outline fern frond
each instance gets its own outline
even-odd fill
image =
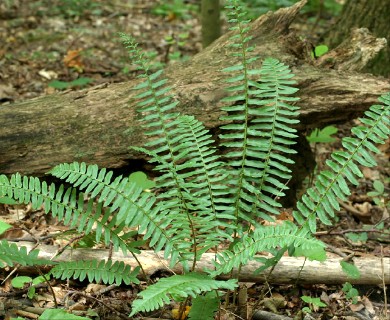
[[[15,263],[17,263],[23,266],[51,265],[55,264],[54,262],[46,259],[38,258],[39,250],[35,249],[27,253],[27,247],[18,247],[15,243],[10,243],[5,240],[0,240],[0,267],[3,268],[7,266],[13,267]]]
[[[148,74],[148,61],[137,48],[133,38],[121,35],[132,55],[136,57],[135,62],[142,71],[145,81],[135,88],[140,92],[136,97],[142,101],[137,104],[141,113],[143,113],[144,127],[148,129],[147,135],[152,135],[154,139],[147,143],[148,150],[141,148],[135,148],[136,150],[146,152],[151,158],[150,162],[157,163],[156,170],[163,174],[156,179],[156,187],[164,191],[158,194],[158,207],[169,222],[168,232],[172,234],[171,242],[173,246],[180,246],[183,256],[190,257],[187,253],[192,253],[195,261],[200,258],[202,253],[215,246],[224,238],[230,238],[230,233],[222,231],[221,226],[224,222],[216,222],[221,218],[235,218],[226,213],[228,207],[225,200],[221,195],[225,193],[222,189],[227,187],[220,183],[224,178],[223,164],[215,154],[214,142],[208,132],[201,123],[192,117],[180,116],[172,111],[176,104],[168,93],[170,88],[166,86],[166,79],[160,79],[160,73]],[[153,151],[149,150],[153,146]],[[174,263],[175,259],[170,259]]]
[[[226,156],[229,160],[228,164],[232,167],[232,177],[229,182],[233,187],[232,191],[234,200],[233,205],[236,209],[235,215],[243,220],[256,224],[257,217],[267,220],[272,220],[269,214],[278,214],[280,205],[275,199],[284,195],[283,190],[287,188],[284,182],[291,178],[290,171],[286,165],[293,162],[284,155],[294,153],[290,148],[296,137],[296,130],[290,127],[297,122],[298,108],[290,104],[298,99],[290,96],[298,90],[290,85],[296,83],[290,79],[294,76],[286,66],[275,59],[266,59],[260,69],[251,68],[251,64],[257,59],[249,56],[254,47],[248,45],[249,40],[247,22],[243,18],[242,8],[237,5],[238,1],[231,0],[230,12],[231,20],[235,25],[232,29],[238,32],[231,38],[234,42],[235,56],[240,57],[240,62],[236,65],[223,69],[233,75],[226,81],[232,85],[227,89],[233,94],[223,100],[230,105],[221,108],[228,113],[220,119],[231,123],[221,128],[228,132],[221,135],[223,145],[230,149]],[[254,82],[255,77],[260,80]]]
[[[150,246],[155,248],[156,251],[161,250],[170,240],[173,235],[166,233],[166,226],[171,223],[168,217],[161,214],[159,208],[154,205],[156,200],[152,193],[145,192],[134,182],[132,182],[127,178],[119,176],[112,181],[112,172],[107,172],[104,168],[99,170],[97,166],[74,162],[70,164],[61,164],[52,169],[50,173],[55,176],[90,192],[91,196],[95,197],[99,196],[99,204],[109,208],[105,213],[100,222],[106,224],[106,227],[117,234],[121,233],[125,227],[138,227],[139,234],[144,234],[144,240],[150,239]],[[115,247],[120,246],[122,250],[126,249],[130,249],[131,245],[126,247],[123,242],[116,238],[111,238]],[[107,240],[111,232],[108,230],[103,233],[101,229],[97,228],[97,240],[103,234]],[[127,232],[121,235],[122,240],[126,240],[132,233]],[[172,247],[166,246],[166,255],[171,254]]]
[[[82,281],[87,278],[89,282],[99,282],[101,281],[106,284],[111,284],[115,283],[119,286],[122,282],[128,285],[131,283],[139,283],[137,277],[140,268],[136,267],[132,271],[130,266],[123,263],[123,261],[117,261],[113,263],[112,260],[104,261],[91,260],[87,261],[83,260],[74,261],[62,262],[56,265],[50,272],[53,276],[62,280],[74,278]]]
[[[95,204],[93,198],[86,200],[83,193],[79,193],[75,188],[71,188],[65,189],[62,184],[57,191],[54,184],[48,186],[45,181],[41,182],[38,178],[22,176],[19,174],[13,174],[9,180],[5,175],[0,175],[0,196],[6,195],[19,203],[23,203],[27,204],[31,202],[34,210],[42,206],[46,214],[51,212],[53,216],[57,218],[71,228],[76,228],[80,233],[84,232],[87,236],[95,227],[97,243],[103,236],[106,246],[112,241],[115,249],[121,248],[125,253],[128,249],[126,243],[131,233],[127,234],[122,231],[126,225],[123,222],[117,223],[115,219],[110,220],[111,216],[110,210],[103,211],[102,203]]]
[[[209,273],[214,277],[223,273],[228,273],[232,270],[248,263],[248,261],[252,260],[257,253],[261,251],[268,251],[274,249],[292,246],[301,248],[303,250],[316,248],[320,249],[324,247],[324,244],[320,241],[309,236],[309,232],[306,230],[300,229],[295,225],[287,221],[280,225],[260,227],[255,230],[252,234],[245,234],[242,239],[233,246],[232,250],[225,250],[217,255],[217,261],[215,265],[216,270]]]
[[[390,93],[380,97],[379,99],[384,105],[372,105],[369,110],[365,112],[365,117],[361,118],[362,126],[355,127],[351,130],[355,137],[342,138],[342,145],[347,150],[332,152],[331,159],[327,159],[326,163],[330,170],[325,170],[320,173],[312,188],[308,189],[297,204],[298,211],[294,211],[293,214],[296,221],[304,227],[308,227],[313,233],[316,231],[316,216],[324,224],[332,224],[331,220],[334,216],[334,210],[340,210],[338,199],[345,201],[350,193],[348,182],[358,186],[358,178],[364,177],[358,166],[358,164],[369,167],[375,166],[376,162],[372,154],[380,151],[374,146],[374,142],[383,144],[390,134]]]
[[[195,297],[203,292],[219,289],[224,289],[233,290],[237,285],[237,279],[231,279],[227,281],[222,281],[214,280],[206,275],[195,273],[190,273],[185,275],[175,275],[171,277],[160,279],[157,283],[150,286],[139,294],[143,299],[138,299],[133,302],[131,316],[139,312],[146,311],[152,311],[162,307],[165,303],[169,303],[171,298],[177,299],[178,298]]]

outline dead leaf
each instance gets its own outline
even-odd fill
[[[91,294],[96,293],[107,287],[108,286],[104,285],[91,283],[86,287],[85,292]]]
[[[375,311],[372,303],[371,302],[368,298],[369,297],[363,296],[361,300],[361,301],[364,305],[368,312],[372,315],[376,314],[375,313]]]
[[[50,70],[48,71],[44,69],[41,70],[37,73],[42,77],[48,80],[55,79],[59,76],[58,75],[55,71]]]
[[[179,313],[180,309],[178,308],[172,309],[172,318],[176,320],[182,320],[186,319],[189,313],[191,308],[190,306],[186,306],[186,307],[184,311],[181,316],[182,317],[179,317]]]
[[[82,62],[80,53],[82,52],[82,49],[78,49],[76,50],[68,50],[66,55],[63,60],[64,63],[66,67],[75,69],[79,72],[82,72],[84,68],[84,66]]]

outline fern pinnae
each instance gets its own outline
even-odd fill
[[[180,298],[186,298],[190,296],[194,297],[203,292],[219,289],[224,289],[233,290],[237,285],[237,279],[231,279],[227,281],[223,281],[215,280],[206,275],[197,273],[189,273],[191,274],[179,275],[175,275],[169,278],[161,278],[158,282],[138,294],[142,297],[142,299],[138,299],[133,302],[130,317],[141,311],[152,311],[162,307],[165,303],[169,303],[172,296],[178,300]]]
[[[104,229],[105,242],[108,243],[111,235],[115,249],[118,242],[124,254],[128,248],[132,252],[131,246],[126,246],[127,238],[127,233],[121,231],[126,227],[138,227],[139,233],[145,232],[143,237],[146,240],[150,239],[150,245],[159,250],[171,239],[172,235],[167,233],[164,225],[168,225],[171,221],[161,215],[158,208],[154,206],[156,199],[152,193],[143,192],[141,188],[126,178],[119,176],[112,181],[112,172],[108,172],[104,169],[99,170],[96,165],[89,165],[74,163],[69,164],[62,164],[55,167],[50,171],[51,174],[70,183],[79,184],[81,189],[80,180],[86,185],[83,187],[88,189],[95,197],[99,196],[99,205],[103,205],[107,209],[102,217],[98,219],[99,215],[96,216],[97,227],[96,232],[97,242]],[[168,248],[165,254],[170,254]],[[166,220],[162,225],[162,219]]]
[[[221,120],[234,121],[238,121],[241,123],[234,123],[221,127],[230,132],[221,134],[222,141],[221,145],[231,148],[241,148],[240,152],[231,151],[227,153],[228,163],[233,169],[231,185],[233,185],[233,201],[232,205],[237,222],[242,219],[255,224],[256,222],[250,214],[250,206],[245,204],[245,198],[250,198],[249,184],[245,179],[250,175],[255,174],[255,169],[246,167],[248,152],[250,148],[248,131],[249,125],[249,112],[248,112],[250,100],[249,93],[249,76],[248,71],[250,62],[252,62],[257,58],[249,58],[247,55],[253,48],[246,46],[250,38],[247,34],[249,29],[246,26],[248,21],[243,20],[244,13],[241,6],[238,5],[238,1],[231,0],[226,8],[228,9],[229,22],[235,25],[229,29],[238,32],[231,37],[234,43],[230,45],[237,51],[233,55],[238,56],[240,61],[237,65],[225,68],[223,71],[234,74],[238,71],[238,75],[234,75],[227,79],[227,82],[232,84],[227,90],[233,92],[233,95],[223,99],[227,103],[234,103],[230,106],[223,107],[220,109],[229,113],[225,116],[221,116]],[[243,104],[238,104],[241,100]]]
[[[169,88],[165,87],[166,81],[159,80],[159,75],[155,74],[149,77],[146,73],[147,69],[143,67],[145,62],[138,64],[144,72],[144,76],[148,79],[135,89],[141,89],[137,97],[146,99],[137,105],[141,107],[140,112],[145,113],[145,128],[154,129],[147,134],[155,136],[155,140],[148,142],[146,146],[154,148],[153,152],[146,152],[152,157],[151,162],[159,163],[155,169],[165,173],[156,179],[157,187],[163,190],[168,187],[170,189],[159,194],[159,205],[162,215],[169,216],[172,222],[169,232],[172,236],[171,241],[181,247],[181,252],[193,253],[193,267],[202,254],[217,243],[221,236],[229,237],[228,233],[221,232],[215,218],[216,212],[213,207],[214,199],[210,198],[211,184],[217,184],[222,170],[215,174],[221,164],[216,157],[208,157],[214,152],[209,146],[212,141],[207,138],[205,143],[200,140],[205,138],[206,131],[195,127],[199,123],[193,120],[188,128],[184,122],[189,119],[185,117],[179,117],[177,113],[169,113],[176,103],[171,101],[171,96],[166,95]],[[212,181],[209,172],[213,164],[209,164],[206,170],[202,169],[205,165],[204,161],[207,154],[207,162],[215,161]],[[202,147],[202,154],[191,150],[194,143]],[[204,185],[209,192],[205,193],[197,182],[205,181]],[[138,60],[145,60],[137,51],[131,53],[138,56]],[[221,196],[218,209],[221,208]],[[211,232],[212,229],[219,232]],[[215,188],[214,194],[218,193]]]
[[[323,248],[324,244],[320,241],[314,238],[311,238],[307,230],[301,229],[289,222],[285,221],[283,224],[275,226],[269,226],[258,228],[252,233],[244,235],[240,242],[236,243],[231,250],[224,250],[217,255],[217,261],[215,264],[215,271],[210,271],[210,275],[214,277],[220,274],[231,272],[234,268],[238,268],[242,265],[247,264],[249,260],[252,260],[257,253],[261,251],[268,251],[277,248],[284,248],[292,245],[295,247],[302,247],[303,249],[312,248]]]
[[[252,90],[252,94],[256,94],[257,98],[252,103],[262,107],[250,109],[250,113],[254,115],[252,128],[259,130],[261,133],[260,142],[261,140],[262,166],[262,174],[256,183],[260,200],[253,205],[253,211],[257,211],[256,204],[260,203],[260,209],[270,213],[277,214],[276,208],[281,205],[261,191],[266,191],[275,198],[284,195],[283,190],[287,188],[280,180],[288,181],[291,177],[291,170],[285,165],[293,162],[282,154],[296,152],[291,149],[285,147],[296,143],[293,139],[297,138],[296,130],[290,126],[299,122],[296,118],[298,115],[298,107],[291,105],[287,102],[299,100],[290,96],[299,90],[290,86],[296,83],[291,79],[294,75],[290,72],[289,68],[275,59],[268,58],[264,60],[263,64],[259,72],[260,76],[259,82],[251,82],[252,86],[258,89]],[[261,214],[260,216],[268,221],[267,215]]]
[[[390,93],[380,96],[379,100],[385,105],[373,105],[369,110],[365,112],[365,117],[361,118],[362,126],[354,127],[352,130],[356,137],[343,138],[342,145],[348,151],[337,151],[331,154],[331,158],[326,161],[327,166],[332,170],[325,170],[320,173],[313,187],[308,190],[297,204],[297,210],[293,212],[293,216],[302,228],[309,228],[314,233],[316,229],[316,216],[323,224],[331,224],[331,219],[334,215],[334,210],[340,210],[338,198],[345,200],[350,192],[346,179],[354,185],[358,185],[358,179],[363,176],[357,164],[370,167],[375,166],[376,162],[370,152],[375,153],[380,152],[372,143],[384,143],[390,134],[389,125],[390,127]]]
[[[89,282],[99,282],[101,281],[106,284],[111,284],[115,283],[119,286],[122,282],[128,285],[131,283],[139,283],[137,277],[140,268],[136,267],[132,271],[130,266],[123,263],[123,261],[117,261],[113,263],[112,260],[105,261],[103,260],[99,261],[95,260],[78,260],[76,261],[70,261],[62,262],[54,267],[50,272],[51,275],[62,280],[74,278],[82,281],[87,278]]]
[[[178,173],[177,162],[181,160],[186,155],[185,146],[178,142],[178,137],[181,133],[178,124],[178,113],[169,113],[177,104],[168,93],[170,88],[165,85],[166,79],[156,81],[160,75],[160,73],[148,75],[148,67],[147,60],[137,48],[134,39],[123,34],[120,35],[124,43],[134,57],[135,62],[143,72],[141,76],[147,80],[135,89],[143,89],[136,97],[145,99],[137,104],[142,109],[138,110],[143,113],[147,113],[144,117],[146,124],[143,125],[150,130],[147,134],[157,138],[146,144],[149,147],[154,146],[154,154],[158,154],[159,158],[152,158],[153,162],[163,159],[164,163],[160,163],[159,169],[163,168],[165,163],[171,163],[169,167],[164,168],[170,172],[157,179],[157,187],[163,187],[167,178],[173,182],[176,192],[166,192],[160,195],[160,198],[166,197],[165,201],[171,201],[172,206],[176,202],[176,207],[171,206],[170,211],[165,213],[175,217],[181,218],[181,231],[178,235],[188,234],[193,243],[191,247],[196,251],[196,234],[192,218],[189,214],[186,192],[181,188],[182,180]],[[178,236],[170,241],[183,241]],[[181,217],[185,216],[186,220]]]
[[[0,267],[3,268],[7,266],[13,267],[15,263],[17,263],[23,266],[30,266],[51,265],[55,263],[46,259],[38,258],[39,251],[36,249],[27,252],[27,248],[23,246],[19,247],[14,243],[10,243],[5,240],[0,240]]]

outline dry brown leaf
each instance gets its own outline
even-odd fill
[[[64,63],[66,67],[75,69],[79,72],[82,72],[84,68],[84,66],[82,62],[80,54],[82,51],[82,49],[78,49],[76,50],[68,50],[66,55],[63,60]]]

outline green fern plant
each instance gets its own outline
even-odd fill
[[[312,188],[305,193],[294,212],[295,223],[287,221],[280,225],[261,225],[262,220],[273,221],[281,206],[277,199],[283,196],[287,181],[291,178],[289,155],[295,152],[290,148],[295,142],[296,130],[291,127],[298,122],[299,110],[296,103],[293,75],[287,66],[272,58],[265,59],[261,64],[252,54],[248,24],[238,0],[229,0],[228,10],[233,33],[232,54],[237,57],[237,64],[226,68],[229,95],[224,101],[222,120],[230,123],[222,127],[221,144],[227,151],[223,158],[218,155],[215,141],[202,124],[192,116],[179,114],[174,110],[178,103],[173,98],[161,71],[151,72],[149,60],[131,36],[119,35],[141,73],[136,104],[142,116],[142,123],[149,141],[144,148],[133,148],[145,153],[160,174],[155,182],[159,193],[147,192],[131,178],[121,176],[114,178],[112,172],[82,163],[60,164],[51,170],[50,174],[70,184],[70,188],[50,186],[36,178],[14,174],[9,180],[5,175],[0,175],[0,199],[14,200],[20,203],[32,203],[34,209],[41,207],[67,225],[88,236],[94,235],[97,242],[112,243],[114,249],[137,256],[133,229],[156,251],[164,250],[165,258],[170,258],[172,266],[179,263],[183,266],[184,273],[160,280],[140,293],[140,298],[134,301],[131,315],[156,310],[172,299],[186,303],[193,297],[192,319],[211,319],[218,303],[219,290],[233,290],[237,285],[237,278],[222,282],[214,278],[221,274],[228,274],[252,260],[258,251],[268,251],[275,257],[263,262],[265,267],[273,266],[287,249],[291,255],[295,251],[318,259],[323,256],[324,244],[312,236],[318,223],[331,224],[335,209],[339,210],[337,198],[345,199],[349,192],[349,183],[356,184],[362,175],[358,165],[371,166],[376,165],[372,154],[379,151],[373,144],[382,143],[389,135],[390,93],[378,99],[384,104],[372,106],[361,121],[363,125],[352,129],[354,137],[343,139],[344,151],[336,151],[327,162],[329,169],[319,173]],[[55,263],[50,275],[63,279],[73,278],[108,283],[138,283],[137,276],[142,267],[133,270],[121,263],[98,261],[77,261],[56,263],[37,259],[37,250],[27,254],[26,250],[2,241],[0,245],[0,262],[9,265],[23,263],[33,265]],[[198,260],[211,248],[215,253],[214,268],[201,273],[195,272]],[[202,306],[207,302],[211,306],[208,314]],[[217,249],[224,243],[230,243],[229,247],[223,250]]]

